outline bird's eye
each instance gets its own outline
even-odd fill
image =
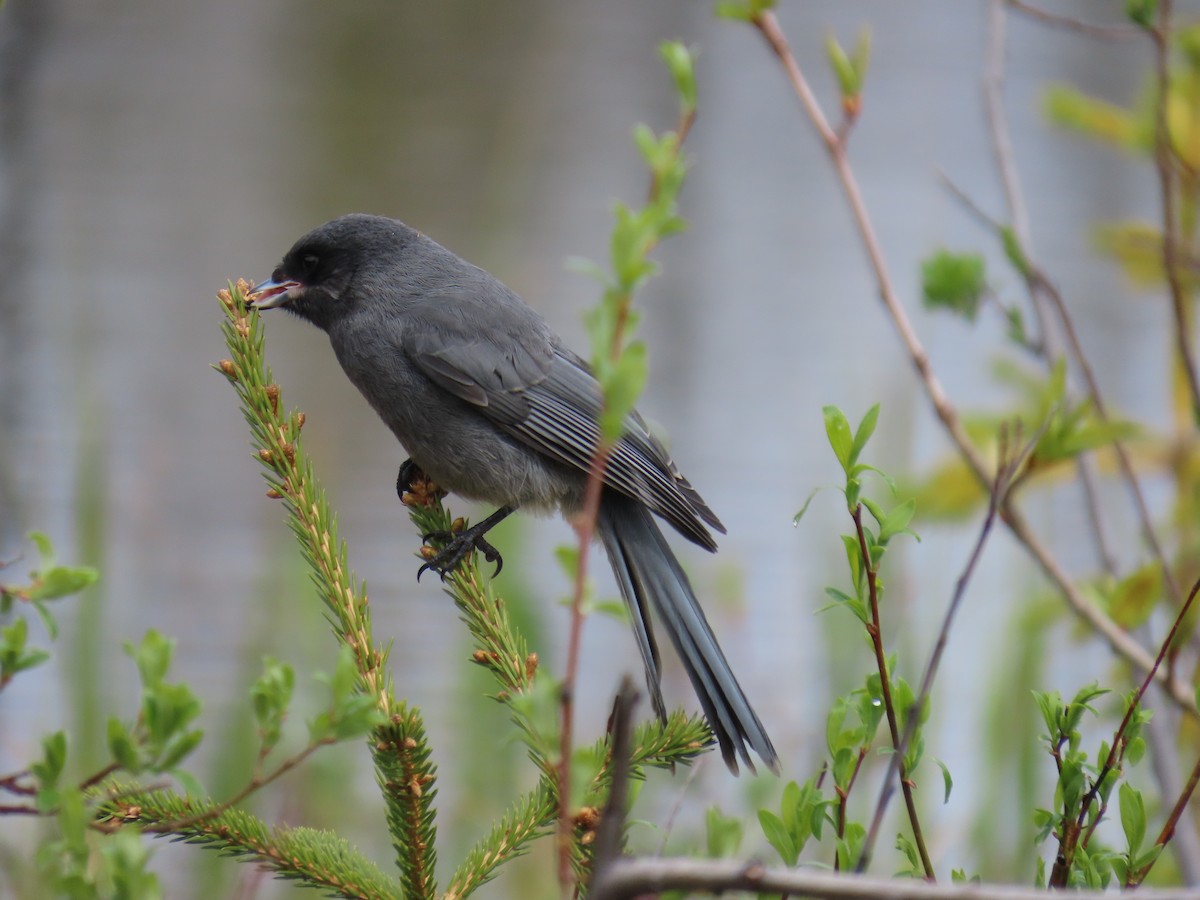
[[[316,270],[319,265],[320,261],[319,257],[314,254],[307,254],[302,259],[303,275],[307,277],[312,275]]]

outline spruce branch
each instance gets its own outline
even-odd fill
[[[122,826],[135,825],[148,834],[164,835],[219,851],[226,855],[250,859],[271,870],[280,878],[301,881],[306,885],[330,891],[334,896],[359,900],[388,900],[402,895],[400,885],[387,877],[370,861],[334,833],[308,828],[272,827],[242,809],[219,809],[216,804],[183,796],[170,791],[135,791],[124,791],[101,805],[101,819]],[[180,829],[179,822],[190,822]]]
[[[433,797],[436,775],[419,712],[396,700],[391,679],[386,670],[387,652],[373,641],[367,592],[349,569],[345,544],[339,539],[335,520],[299,441],[305,414],[285,411],[279,386],[275,384],[264,358],[264,337],[258,312],[245,304],[248,283],[241,281],[218,294],[227,319],[221,325],[231,357],[215,366],[236,389],[268,487],[268,496],[282,501],[313,581],[329,613],[336,638],[353,654],[360,690],[369,697],[388,723],[373,730],[370,741],[379,784],[383,787],[389,825],[407,897],[432,897],[436,892],[434,873],[436,859]]]
[[[551,833],[557,818],[558,808],[553,782],[543,777],[541,783],[517,802],[492,828],[488,834],[469,852],[451,878],[442,900],[457,900],[467,896],[491,879],[501,865],[525,853],[534,840]]]

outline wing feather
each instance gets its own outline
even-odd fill
[[[601,389],[582,359],[559,347],[546,326],[530,310],[531,322],[541,327],[520,330],[520,336],[502,332],[456,340],[465,324],[460,321],[426,321],[422,327],[407,329],[410,357],[431,381],[453,395],[473,405],[500,428],[548,457],[588,473],[600,435],[598,423],[602,402]],[[723,525],[677,468],[660,442],[650,432],[636,411],[625,420],[625,432],[610,455],[604,477],[605,485],[641,502],[694,542],[712,551],[717,547],[705,524],[723,533]]]

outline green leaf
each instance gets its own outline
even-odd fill
[[[1000,230],[1000,234],[1002,245],[1006,258],[1022,277],[1027,279],[1031,277],[1033,273],[1031,264],[1026,256],[1015,231],[1012,227],[1005,225]]]
[[[31,601],[42,601],[56,599],[80,592],[97,581],[99,577],[98,569],[86,566],[70,567],[56,566],[40,572],[36,583],[26,596]]]
[[[877,425],[880,409],[880,404],[876,403],[869,409],[860,422],[855,432],[850,457],[852,463],[856,463],[867,443],[873,434]]]
[[[694,68],[694,54],[682,43],[675,41],[666,41],[659,46],[660,53],[669,70],[682,106],[685,110],[693,110],[697,105],[697,93]]]
[[[714,859],[730,857],[737,854],[742,842],[744,829],[741,819],[723,814],[718,807],[712,806],[706,812],[706,834],[707,856]]]
[[[1162,598],[1162,571],[1158,563],[1152,562],[1139,567],[1117,583],[1108,604],[1110,617],[1126,630],[1131,631],[1139,627],[1146,622]]]
[[[942,772],[944,784],[944,804],[948,804],[953,786],[952,776],[945,762],[935,757],[934,760]]]
[[[159,900],[163,895],[157,877],[146,869],[152,853],[135,829],[125,828],[120,830],[101,846],[100,853],[106,865],[108,878],[113,886],[113,896],[120,898],[137,898],[141,900]]]
[[[329,707],[308,721],[309,738],[311,743],[351,740],[361,737],[385,722],[386,717],[378,707],[375,698],[359,692],[358,673],[353,653],[348,646],[342,645],[339,650],[336,666],[333,674],[317,673],[314,677],[319,681],[327,684],[330,692]]]
[[[1125,12],[1130,21],[1147,30],[1152,30],[1155,26],[1155,18],[1157,11],[1157,0],[1125,0]]]
[[[292,699],[294,687],[294,670],[290,667],[267,656],[264,660],[264,672],[251,688],[251,700],[260,738],[262,755],[268,753],[278,742],[281,736],[282,725]]]
[[[46,661],[50,654],[41,649],[26,649],[28,622],[23,618],[18,618],[10,625],[0,629],[0,687],[19,672],[32,668]]]
[[[136,773],[141,769],[139,756],[136,744],[129,731],[117,717],[109,717],[107,724],[107,740],[109,752],[116,763],[127,772]]]
[[[790,867],[795,866],[798,860],[800,851],[789,830],[780,817],[765,809],[759,809],[758,816],[760,826],[767,841],[776,851],[785,865]]]
[[[1046,728],[1046,735],[1051,742],[1056,741],[1059,732],[1058,723],[1058,715],[1062,705],[1061,695],[1057,692],[1044,692],[1036,690],[1032,692],[1041,714]]]
[[[794,516],[792,521],[794,526],[798,525],[805,514],[811,503],[814,498],[820,490],[820,488],[814,488],[809,494],[801,508]]]
[[[42,569],[53,565],[55,558],[52,542],[46,534],[40,531],[30,531],[28,537],[35,546],[39,554]]]
[[[651,169],[655,168],[658,162],[661,151],[660,139],[649,126],[640,123],[634,127],[633,134],[634,143],[643,159]],[[628,256],[633,255],[630,250],[622,250],[622,256]]]
[[[749,22],[754,20],[765,12],[774,8],[777,0],[728,0],[728,2],[719,2],[716,7],[716,13],[718,17],[733,20]]]
[[[620,622],[627,623],[631,622],[631,615],[627,604],[622,600],[601,600],[593,603],[588,606],[589,611],[602,615]]]
[[[44,737],[42,741],[43,754],[41,760],[31,764],[30,770],[41,787],[52,787],[56,785],[64,769],[67,756],[67,737],[65,732],[60,730]]]
[[[644,342],[636,341],[626,346],[611,368],[610,376],[601,382],[605,400],[605,406],[601,421],[603,438],[607,441],[616,441],[624,431],[626,421],[644,388],[648,371],[647,351]]]
[[[65,767],[67,755],[67,738],[65,732],[59,731],[44,737],[42,742],[43,754],[41,759],[31,764],[29,769],[37,784],[37,792],[35,798],[35,806],[41,812],[46,813],[59,806],[62,800],[62,795],[59,789],[59,781]]]
[[[124,646],[126,654],[133,658],[137,666],[144,689],[154,688],[161,683],[170,666],[175,641],[166,638],[156,630],[151,629],[145,635],[141,643],[136,648],[129,642],[125,642]]]
[[[1134,860],[1133,867],[1136,872],[1144,874],[1146,869],[1154,863],[1161,854],[1166,845],[1155,843],[1144,853],[1139,856]]]
[[[33,601],[31,605],[41,622],[48,636],[52,640],[56,640],[58,635],[58,628],[56,619],[43,602],[39,601]]]
[[[1020,308],[1013,306],[1005,309],[1005,315],[1007,324],[1006,335],[1009,340],[1022,347],[1030,347],[1030,341]]]
[[[826,727],[826,736],[827,748],[831,756],[835,756],[843,750],[857,750],[861,740],[861,734],[859,729],[852,728],[848,729],[844,727],[851,705],[845,697],[837,697],[834,701],[827,716]]]
[[[838,82],[840,94],[843,100],[857,96],[860,89],[860,81],[854,65],[841,46],[834,35],[828,34],[825,40],[825,49],[828,60]]]
[[[922,520],[959,521],[980,510],[986,502],[988,495],[973,472],[958,454],[942,461],[918,483],[904,486],[903,491],[915,500],[922,513]]]
[[[1128,110],[1085,94],[1072,87],[1056,84],[1047,89],[1043,96],[1043,111],[1052,123],[1061,127],[1107,143],[1135,149],[1140,136],[1139,129],[1134,117]]]
[[[826,587],[825,592],[837,605],[843,606],[852,612],[859,621],[865,624],[870,618],[867,606],[860,600],[832,587]]]
[[[173,769],[199,745],[203,737],[203,733],[200,729],[191,731],[176,731],[165,745],[162,754],[155,762],[154,768],[158,771],[167,771]]]
[[[879,541],[884,544],[897,534],[904,533],[915,534],[909,530],[908,526],[915,514],[916,500],[911,498],[890,510],[880,523]]]
[[[856,39],[852,62],[857,75],[858,85],[858,91],[861,93],[869,67],[872,39],[871,29],[864,26],[859,32]]]
[[[834,406],[826,406],[822,409],[828,441],[844,471],[849,475],[853,462],[853,452],[854,442],[848,422],[841,410]]]
[[[918,851],[914,843],[903,834],[897,833],[896,848],[902,853],[909,867],[898,872],[896,876],[921,877],[924,872]]]
[[[1120,266],[1125,276],[1134,287],[1142,289],[1155,289],[1165,284],[1162,245],[1162,233],[1158,226],[1137,222],[1119,222],[1098,226],[1093,233],[1093,240],[1099,250],[1116,261]],[[1189,288],[1194,287],[1196,279],[1188,273],[1195,270],[1194,264],[1188,267],[1180,266],[1180,276]]]
[[[851,871],[856,862],[860,857],[865,840],[866,832],[865,826],[858,822],[847,822],[844,832],[844,836],[837,840],[837,853],[842,870]]]
[[[1131,859],[1139,854],[1145,838],[1146,828],[1146,815],[1143,795],[1126,782],[1121,784],[1119,791],[1119,800],[1121,824],[1125,834],[1128,846],[1128,854]]]
[[[1143,759],[1146,749],[1146,742],[1143,737],[1139,736],[1128,739],[1126,746],[1125,757],[1126,762],[1131,766],[1136,766]]]
[[[974,321],[981,300],[987,288],[984,260],[980,254],[959,254],[944,250],[939,250],[925,260],[921,266],[924,304],[928,309],[946,309],[963,317],[968,321]]]
[[[856,692],[858,697],[857,712],[861,727],[861,743],[865,746],[871,743],[885,714],[885,706],[882,699],[881,684],[878,672],[872,672],[867,676],[865,688]]]
[[[94,568],[85,566],[72,567],[56,565],[52,542],[43,532],[30,532],[29,537],[37,549],[40,559],[39,567],[31,574],[30,584],[22,586],[0,585],[0,597],[6,610],[13,597],[22,599],[33,604],[45,623],[48,632],[52,638],[57,637],[57,630],[53,618],[44,607],[45,602],[78,592],[96,581],[99,573]]]

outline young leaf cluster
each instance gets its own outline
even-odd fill
[[[38,567],[30,573],[28,584],[17,585],[0,582],[0,621],[12,616],[16,604],[26,604],[34,610],[51,640],[57,638],[57,623],[47,603],[84,591],[99,578],[97,570],[89,566],[65,566],[57,564],[56,555],[49,537],[35,530],[28,535],[37,549],[40,559]],[[0,692],[19,673],[39,666],[49,658],[48,651],[28,646],[28,622],[24,616],[18,616],[9,624],[0,626]]]
[[[1093,758],[1083,746],[1081,730],[1085,717],[1097,715],[1094,701],[1109,692],[1093,684],[1083,687],[1066,703],[1058,692],[1035,692],[1034,696],[1045,727],[1042,736],[1057,772],[1053,809],[1037,809],[1034,817],[1040,843],[1052,835],[1058,847],[1049,880],[1051,886],[1102,889],[1110,885],[1115,877],[1123,886],[1138,884],[1162,850],[1161,843],[1145,849],[1146,810],[1142,793],[1122,780],[1125,762],[1135,766],[1146,752],[1142,731],[1150,719],[1150,712],[1137,706],[1136,692],[1125,701],[1130,711],[1117,735],[1117,748],[1103,741]],[[1125,851],[1112,851],[1094,838],[1098,827],[1106,815],[1112,795],[1119,783],[1119,814],[1127,843]],[[1038,883],[1046,883],[1045,871],[1039,868]]]
[[[632,307],[632,295],[658,270],[650,255],[662,240],[684,230],[685,223],[678,213],[678,199],[688,167],[681,147],[697,111],[693,54],[679,42],[665,42],[659,50],[673,78],[681,107],[678,127],[659,135],[643,124],[634,128],[634,141],[651,175],[651,185],[646,203],[635,209],[621,202],[615,206],[607,272],[594,264],[587,267],[605,285],[600,303],[587,313],[585,320],[592,348],[590,363],[602,391],[604,406],[600,422],[603,442],[612,443],[620,437],[627,419],[644,387],[647,371],[646,347],[642,342],[630,340],[638,319]]]

